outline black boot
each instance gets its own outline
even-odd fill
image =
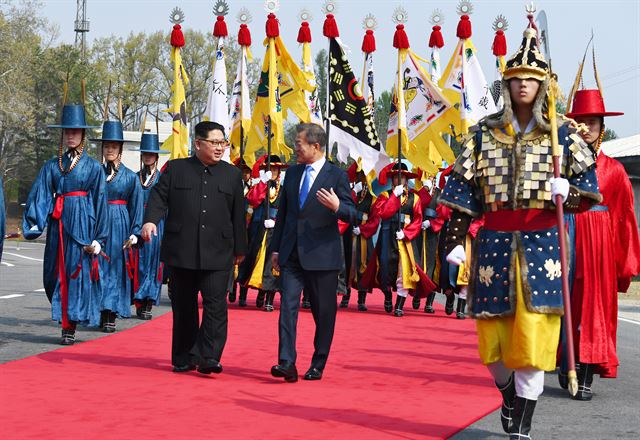
[[[435,309],[433,308],[433,304],[436,294],[436,292],[431,292],[427,297],[426,303],[425,305],[424,312],[429,314],[433,314],[435,313]]]
[[[147,299],[144,307],[144,311],[142,313],[142,319],[147,320],[152,320],[152,316],[153,300],[149,299]]]
[[[62,336],[60,344],[63,345],[73,345],[75,342],[75,330],[64,330],[63,328],[62,332]]]
[[[367,291],[359,291],[358,294],[358,311],[367,311],[368,309],[365,304],[367,295]]]
[[[350,298],[350,292],[345,294],[344,294],[341,301],[339,305],[340,308],[347,308]]]
[[[228,294],[228,301],[229,303],[233,303],[236,301],[238,284],[234,282],[231,290]]]
[[[274,308],[273,304],[275,296],[275,292],[271,291],[267,291],[269,292],[266,292],[266,300],[264,308],[265,311],[269,312],[273,312]]]
[[[248,288],[246,287],[241,287],[240,290],[239,297],[239,301],[238,303],[239,307],[246,307],[247,305],[247,298]]]
[[[383,290],[384,296],[384,309],[386,313],[391,313],[393,308],[392,295],[392,294],[391,290],[385,290],[384,292]]]
[[[578,390],[577,394],[572,399],[583,401],[588,401],[592,400],[592,392],[591,388],[595,366],[592,364],[581,363],[580,368],[577,375],[578,377]]]
[[[496,382],[496,386],[501,393],[503,398],[500,417],[503,429],[506,433],[509,433],[509,429],[512,419],[512,413],[514,405],[514,402],[516,395],[514,376],[512,373],[507,383],[501,387]]]
[[[258,293],[256,300],[256,306],[257,308],[261,308],[264,306],[265,296],[265,292],[261,290],[259,290]]]
[[[136,309],[136,314],[137,318],[143,320],[143,313],[145,310],[145,300],[142,301],[138,302],[135,303]],[[101,317],[101,328],[102,326],[102,315]]]
[[[397,297],[395,306],[394,311],[394,316],[398,317],[402,317],[404,314],[403,309],[406,298],[402,296],[398,295]]]
[[[558,373],[558,377],[559,385],[560,385],[562,389],[568,389],[568,373],[566,372],[561,369]]]
[[[446,293],[445,313],[450,316],[453,312],[454,306],[455,296],[452,291],[451,293],[447,294]]]
[[[99,328],[104,329],[105,324],[108,322],[108,317],[109,311],[107,310],[102,310],[101,312]]]
[[[420,308],[420,303],[421,301],[419,297],[418,296],[414,296],[412,302],[412,308],[415,310],[419,310]]]
[[[311,308],[311,304],[309,299],[303,290],[302,301],[302,308],[305,309],[309,309]]]
[[[466,299],[458,298],[456,316],[457,319],[465,319],[465,317]]]
[[[509,427],[510,440],[530,440],[531,438],[529,434],[531,430],[532,419],[537,401],[533,400],[529,400],[518,396],[516,396],[514,406],[512,413],[512,422],[510,428]]]
[[[116,330],[116,313],[111,311],[107,310],[105,316],[105,321],[103,327],[103,332],[106,333],[114,333]]]

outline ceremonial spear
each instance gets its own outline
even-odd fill
[[[323,13],[327,14],[323,27],[323,35],[326,37],[329,44],[329,48],[327,54],[326,100],[326,139],[325,156],[328,161],[330,158],[330,153],[329,151],[332,146],[330,143],[330,134],[331,120],[330,115],[331,111],[330,106],[330,95],[331,55],[330,47],[331,39],[339,37],[339,33],[335,19],[334,14],[337,10],[337,6],[335,0],[326,0],[322,8]]]
[[[396,97],[398,140],[398,144],[397,163],[398,183],[401,184],[402,168],[402,138],[403,130],[406,130],[406,114],[404,94],[404,86],[402,72],[402,66],[408,50],[410,46],[409,45],[408,37],[404,29],[404,24],[408,19],[408,13],[401,6],[395,9],[392,18],[393,22],[397,24],[393,39],[393,47],[398,50],[397,63],[397,81]],[[400,206],[398,213],[399,230],[402,230],[402,217],[401,200],[399,200]]]
[[[567,258],[567,246],[565,230],[564,213],[562,196],[558,194],[555,199],[560,255],[562,285],[564,309],[564,329],[567,346],[568,368],[568,389],[572,396],[577,395],[578,387],[575,360],[571,306],[569,283],[569,268]],[[526,8],[531,27],[537,31],[539,42],[541,42],[547,57],[550,74],[550,79],[548,91],[548,113],[551,129],[550,135],[552,147],[554,174],[555,179],[561,177],[560,155],[562,154],[558,140],[558,131],[556,108],[556,96],[560,91],[557,81],[557,75],[553,73],[548,41],[548,32],[546,24],[546,14],[542,10],[537,18],[544,28],[539,31],[533,19],[536,9],[532,2]]]

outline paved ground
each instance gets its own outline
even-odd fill
[[[638,414],[638,402],[640,395],[640,300],[635,298],[621,301],[618,337],[618,348],[621,364],[618,380],[594,380],[594,400],[590,402],[572,401],[566,392],[558,387],[556,374],[547,374],[545,392],[540,401],[534,420],[534,439],[640,439],[640,418]],[[39,243],[22,243],[17,250],[15,242],[6,242],[0,270],[0,364],[5,362],[56,349],[60,334],[59,326],[50,320],[50,307],[42,288],[41,275],[43,245]],[[457,440],[478,439],[503,439],[498,413],[493,413],[475,423],[453,438]],[[97,330],[80,329],[76,334],[79,341],[98,338],[105,335]],[[163,290],[162,304],[154,309],[154,315],[165,313],[169,310],[168,298]],[[135,319],[117,321],[119,329],[124,329],[144,322]],[[408,412],[407,417],[417,417]]]

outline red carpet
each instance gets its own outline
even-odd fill
[[[375,294],[368,297],[373,305],[368,313],[356,312],[353,303],[348,310],[339,309],[332,352],[322,381],[287,384],[270,376],[269,371],[277,356],[277,312],[267,313],[252,307],[244,309],[230,306],[229,337],[222,362],[225,371],[222,375],[202,376],[195,372],[182,375],[170,373],[170,346],[171,314],[166,315],[129,330],[103,338],[1,365],[0,420],[3,439],[52,438],[86,438],[185,439],[189,438],[258,439],[386,439],[447,438],[498,407],[500,399],[487,372],[478,360],[474,322],[445,316],[441,308],[434,317],[408,309],[404,319],[387,316],[381,308],[382,294]],[[310,313],[301,310],[298,337],[298,367],[304,374],[311,357],[313,320]],[[82,329],[76,336],[82,340]]]

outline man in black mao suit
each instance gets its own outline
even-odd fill
[[[245,219],[245,206],[241,173],[236,167],[221,160],[228,143],[222,125],[212,122],[201,122],[195,126],[195,156],[171,161],[150,194],[144,220],[142,235],[145,240],[154,239],[158,222],[167,215],[161,249],[161,259],[171,270],[170,286],[173,315],[172,362],[175,372],[183,372],[195,369],[204,374],[223,372],[220,361],[227,336],[227,311],[226,294],[229,272],[234,262],[240,262],[247,251]],[[202,322],[199,326],[198,305],[198,291],[202,294],[203,308]]]
[[[281,199],[270,249],[273,267],[280,270],[282,287],[279,326],[279,364],[272,367],[271,374],[275,377],[282,377],[288,382],[295,382],[298,378],[296,366],[296,330],[301,291],[309,295],[312,313],[316,326],[313,355],[310,368],[304,376],[305,380],[320,380],[325,366],[333,337],[337,307],[336,300],[338,276],[343,264],[341,241],[337,219],[353,223],[357,214],[349,186],[347,173],[325,160],[324,149],[327,135],[321,126],[314,124],[300,124],[297,128],[296,144],[295,148],[298,164],[287,171],[283,185]]]

